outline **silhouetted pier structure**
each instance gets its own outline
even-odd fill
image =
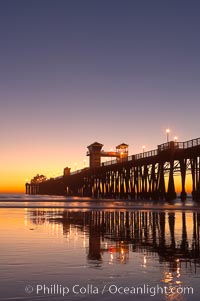
[[[176,198],[177,194],[175,187],[175,176],[180,176],[181,189],[180,198],[186,199],[186,186],[187,182],[191,181],[191,192],[194,200],[200,200],[200,138],[182,142],[171,141],[160,145],[155,150],[149,151],[134,155],[128,156],[128,145],[123,143],[116,147],[116,151],[106,152],[102,151],[103,144],[96,142],[89,146],[87,155],[90,156],[90,167],[79,170],[71,173],[68,167],[64,169],[64,175],[56,178],[48,179],[35,177],[30,183],[26,183],[26,194],[44,194],[74,196],[86,196],[96,198],[110,198],[133,199],[172,199]],[[101,157],[115,157],[115,159],[108,162],[101,163]],[[191,179],[187,178],[189,173]]]

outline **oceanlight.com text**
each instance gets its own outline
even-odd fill
[[[154,286],[146,284],[139,286],[122,286],[115,284],[106,284],[102,287],[92,284],[81,285],[79,284],[75,284],[71,286],[59,284],[52,284],[48,285],[44,284],[37,284],[34,286],[28,284],[25,288],[25,292],[28,294],[52,296],[59,296],[64,297],[70,294],[77,295],[102,295],[106,294],[111,295],[148,295],[152,297],[159,295],[193,295],[194,291],[193,287],[183,286],[162,286],[158,284]]]

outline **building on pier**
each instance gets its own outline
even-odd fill
[[[101,166],[101,157],[113,157],[119,162],[128,158],[128,145],[124,143],[120,144],[117,146],[116,147],[116,151],[111,151],[113,150],[107,151],[102,150],[103,144],[96,142],[88,146],[88,149],[87,156],[91,157],[90,158],[89,163],[89,167],[92,168],[96,168]]]

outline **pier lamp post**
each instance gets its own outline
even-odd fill
[[[167,141],[168,143],[169,141],[169,137],[170,129],[168,129],[170,128],[166,129]]]
[[[74,163],[75,171],[77,170],[77,163]]]
[[[142,146],[143,152],[144,153],[146,147],[145,146],[145,145]]]
[[[178,138],[176,135],[174,138],[174,142],[177,142]]]

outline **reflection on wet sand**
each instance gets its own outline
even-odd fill
[[[62,225],[64,238],[69,236],[71,227],[76,227],[79,231],[84,233],[89,238],[87,259],[102,262],[104,252],[109,252],[111,264],[114,260],[121,263],[128,263],[129,252],[136,252],[144,254],[144,267],[147,263],[147,256],[157,254],[160,262],[164,262],[168,263],[169,273],[163,281],[170,282],[170,278],[173,273],[179,274],[182,267],[186,268],[195,273],[200,263],[200,247],[199,243],[200,225],[200,213],[194,212],[168,212],[146,211],[116,211],[112,212],[102,211],[95,211],[79,212],[64,210],[29,210],[29,215],[32,223],[37,224],[42,224],[47,222],[51,225],[59,224]]]

